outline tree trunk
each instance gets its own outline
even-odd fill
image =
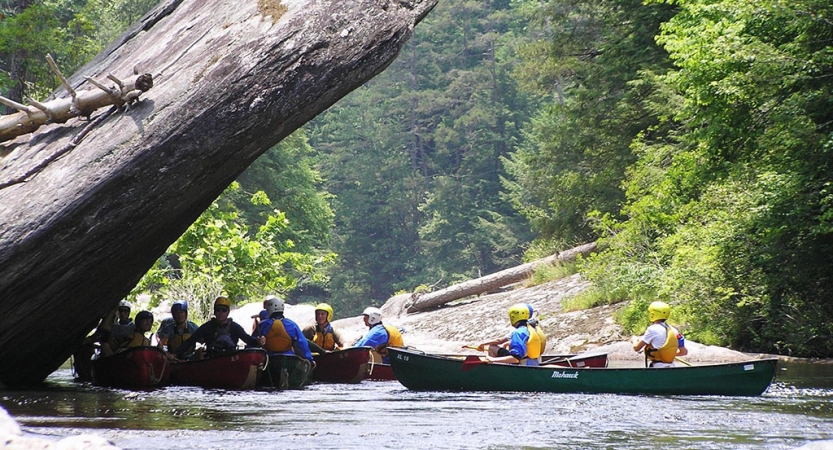
[[[84,75],[103,81],[110,73],[123,80],[137,71],[151,73],[155,85],[127,110],[109,114],[94,112],[91,123],[75,117],[63,124],[48,124],[0,146],[0,279],[0,383],[17,386],[38,383],[61,365],[101,317],[132,289],[144,273],[230,183],[262,153],[354,89],[385,69],[395,58],[416,25],[433,7],[438,0],[290,0],[194,1],[168,0],[149,13],[141,22],[68,80],[74,89],[94,89],[84,82]]]
[[[476,295],[491,291],[510,284],[516,283],[529,277],[536,267],[547,264],[553,264],[557,262],[565,262],[574,261],[578,255],[587,256],[596,250],[596,243],[589,243],[542,259],[508,269],[483,277],[457,284],[441,290],[421,295],[412,296],[412,302],[407,308],[408,313],[413,313],[440,306],[449,302],[472,295]]]

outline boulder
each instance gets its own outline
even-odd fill
[[[238,175],[266,150],[391,64],[411,34],[415,25],[429,13],[438,0],[354,0],[346,3],[327,0],[261,0],[189,2],[166,0],[67,82],[76,91],[101,89],[87,81],[86,75],[108,88],[139,73],[152,75],[153,85],[133,103],[95,110],[88,119],[82,116],[43,126],[0,144],[0,296],[0,383],[8,385],[37,384],[66,360],[101,317],[124,297],[158,258]]]

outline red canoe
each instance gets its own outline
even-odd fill
[[[113,355],[92,360],[92,380],[94,385],[100,386],[131,389],[146,389],[166,386],[170,379],[170,367],[164,351],[156,347],[133,347]]]
[[[197,386],[205,388],[212,388],[232,390],[245,390],[255,388],[262,369],[266,363],[267,355],[263,349],[243,349],[237,351],[220,354],[200,360],[186,361],[172,363],[171,378],[171,384],[185,386]]]
[[[365,379],[373,381],[391,381],[396,380],[391,367],[389,364],[379,363],[372,363],[368,373]]]
[[[358,383],[365,379],[368,369],[370,354],[370,347],[354,347],[317,355],[313,356],[317,366],[313,370],[312,377],[315,382],[343,383]]]
[[[585,367],[602,368],[608,366],[608,353],[586,353],[584,354],[543,355],[541,358],[542,365],[555,365],[565,367]],[[397,380],[390,365],[379,363],[372,363],[369,369],[369,373],[366,379],[374,381],[386,381]]]

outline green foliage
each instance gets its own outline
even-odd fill
[[[59,86],[59,80],[49,68],[45,58],[47,54],[51,54],[66,77],[71,75],[132,23],[158,2],[158,0],[117,0],[113,1],[95,0],[90,1],[64,0],[38,0],[30,2],[22,2],[26,7],[21,9],[5,8],[0,12],[0,94],[20,102],[27,97],[42,100],[53,90]]]
[[[548,264],[538,265],[533,271],[530,277],[522,283],[526,287],[536,286],[547,282],[561,279],[577,273],[577,263],[573,262],[568,263]]]
[[[350,94],[317,119],[309,135],[313,147],[322,152],[321,166],[337,217],[332,249],[339,254],[338,266],[332,271],[330,284],[335,298],[358,311],[367,303],[384,301],[394,292],[423,284],[447,284],[503,269],[519,262],[522,247],[530,238],[525,222],[501,195],[501,179],[507,176],[500,162],[520,136],[520,128],[529,111],[529,98],[518,92],[510,74],[517,61],[514,52],[515,34],[523,27],[508,1],[453,0],[441,2],[419,27],[397,61],[368,84]]]
[[[264,154],[236,180],[240,183],[239,199],[235,200],[235,204],[240,210],[243,217],[250,226],[263,225],[275,208],[285,214],[288,222],[287,227],[281,231],[282,237],[294,242],[296,252],[313,253],[327,248],[330,231],[334,223],[334,214],[329,204],[333,196],[322,190],[324,182],[319,172],[313,168],[315,152],[309,144],[305,132],[300,129],[283,140]],[[249,202],[249,196],[256,195],[259,190],[262,195]]]
[[[211,303],[217,295],[226,295],[234,302],[259,298],[270,293],[286,292],[295,286],[299,277],[319,277],[320,269],[332,259],[332,255],[316,256],[295,252],[293,242],[280,237],[289,224],[283,212],[274,209],[265,219],[265,223],[251,234],[248,225],[242,221],[237,208],[227,200],[240,189],[238,183],[233,183],[222,197],[212,204],[188,230],[169,249],[168,254],[178,255],[181,271],[168,266],[166,258],[161,259],[143,278],[131,294],[134,296],[150,290],[154,298],[190,299],[205,318],[208,314]],[[253,196],[261,201],[269,199],[261,192]]]
[[[530,17],[531,23],[526,43],[519,49],[524,61],[515,71],[515,76],[525,88],[542,96],[546,100],[524,130],[524,139],[504,164],[514,179],[505,183],[515,207],[526,216],[539,235],[538,240],[552,241],[551,247],[563,249],[576,242],[582,243],[594,240],[597,234],[586,219],[593,210],[617,217],[625,197],[621,186],[628,168],[636,159],[628,144],[639,133],[656,125],[658,121],[649,114],[643,101],[654,93],[649,85],[634,82],[642,71],[663,72],[669,65],[665,52],[655,44],[654,37],[664,19],[671,16],[673,9],[662,5],[643,6],[639,3],[615,1],[569,1],[551,0],[544,2],[522,2],[520,11]]]
[[[572,297],[566,298],[562,300],[561,305],[562,311],[566,312],[582,310],[588,309],[596,307],[618,303],[621,299],[613,299],[610,297],[608,292],[593,288],[591,288],[580,293]]]
[[[830,145],[833,128],[831,84],[826,81],[833,73],[829,41],[833,28],[828,18],[833,11],[829,2],[801,1],[786,5],[781,2],[695,1],[676,2],[681,11],[666,23],[658,40],[668,51],[677,68],[662,75],[643,76],[643,81],[671,99],[667,106],[654,99],[650,106],[659,126],[640,134],[631,145],[638,160],[629,167],[625,182],[627,198],[623,211],[626,221],[600,214],[594,223],[610,247],[587,267],[588,275],[601,286],[634,294],[650,286],[658,297],[680,307],[691,326],[688,337],[705,342],[727,344],[743,350],[810,356],[833,355],[831,314],[833,305],[823,299],[830,298],[833,236],[829,226]]]

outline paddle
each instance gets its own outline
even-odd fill
[[[487,364],[490,362],[487,360],[483,360],[479,357],[475,355],[468,355],[464,361],[462,365],[462,371],[468,371],[478,365]]]
[[[687,366],[692,366],[692,364],[678,357],[675,357],[675,360],[682,363]]]
[[[567,361],[569,359],[566,357],[553,357],[551,358],[540,362],[541,365],[553,364],[554,363]]]

